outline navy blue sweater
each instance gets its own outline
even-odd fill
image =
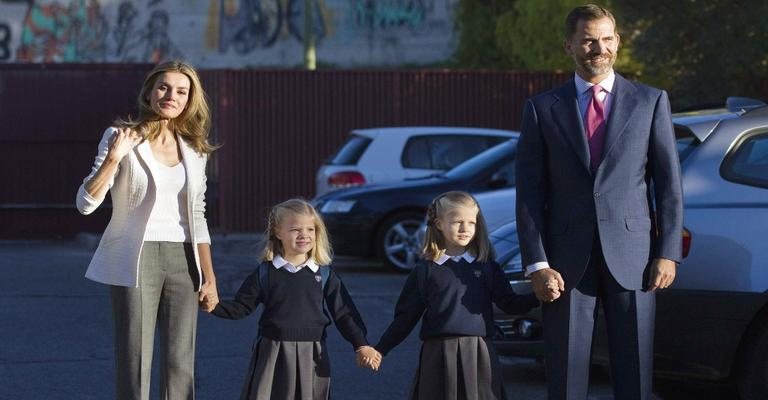
[[[239,319],[248,315],[256,309],[260,303],[264,303],[264,310],[259,323],[261,335],[276,341],[319,341],[325,339],[327,327],[332,319],[343,337],[352,344],[354,348],[367,345],[365,326],[349,294],[338,275],[331,268],[324,291],[320,278],[320,270],[315,274],[308,266],[293,274],[283,268],[275,269],[271,262],[267,261],[269,270],[267,295],[261,290],[258,269],[246,278],[233,300],[220,302],[212,312],[216,316],[229,319]],[[329,317],[325,305],[330,313]]]
[[[430,261],[419,262],[407,279],[396,305],[394,319],[375,347],[379,351],[384,355],[406,338],[423,315],[420,337],[423,340],[435,337],[460,336],[473,336],[488,337],[494,334],[492,302],[505,312],[512,314],[524,313],[539,304],[534,295],[519,295],[514,292],[504,275],[500,266],[495,262],[478,262],[468,263],[463,259],[456,261],[449,259],[442,266]],[[420,292],[418,278],[420,269],[428,268],[424,295]]]

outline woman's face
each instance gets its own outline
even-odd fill
[[[179,116],[184,110],[187,104],[190,88],[190,79],[185,75],[178,72],[165,72],[157,78],[150,92],[149,102],[152,109],[159,116],[164,119],[173,119]]]

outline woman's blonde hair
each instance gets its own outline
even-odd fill
[[[149,100],[151,92],[157,80],[164,72],[175,72],[183,74],[189,79],[190,85],[187,104],[181,114],[169,122],[169,127],[176,133],[188,141],[193,148],[200,154],[209,154],[218,147],[210,145],[207,141],[211,126],[211,116],[207,98],[197,73],[191,65],[180,61],[170,61],[158,65],[147,74],[138,97],[138,105],[139,111],[138,118],[134,120],[129,116],[125,119],[119,118],[113,123],[119,127],[128,127],[137,130],[147,140],[154,140],[160,133],[161,123],[158,115],[152,108]]]
[[[276,230],[285,218],[287,214],[303,215],[310,216],[314,219],[315,231],[315,241],[313,249],[309,252],[309,257],[315,261],[318,265],[329,265],[332,261],[332,254],[331,247],[327,230],[321,217],[311,204],[301,199],[290,199],[272,207],[268,216],[267,227],[265,233],[265,245],[262,258],[262,261],[271,261],[277,255],[284,255],[282,244],[276,235]]]
[[[422,252],[424,259],[435,261],[445,252],[445,240],[437,225],[437,220],[453,210],[462,207],[474,207],[477,211],[475,233],[466,250],[475,256],[478,261],[485,262],[495,260],[495,253],[489,239],[485,220],[477,202],[471,194],[461,191],[449,191],[438,196],[432,201],[427,210],[427,227]]]

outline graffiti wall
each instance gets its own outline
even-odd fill
[[[305,0],[0,0],[0,62],[36,63],[49,62],[97,63],[102,62],[152,63],[171,58],[182,58],[204,68],[238,68],[254,66],[291,67],[301,65],[303,54]],[[434,63],[447,59],[452,53],[456,40],[451,16],[457,0],[310,0],[312,15],[312,29],[317,41],[317,54],[319,63],[342,67],[375,66]]]

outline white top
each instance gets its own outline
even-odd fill
[[[185,166],[181,162],[171,168],[153,159],[151,162],[155,162],[157,174],[152,177],[156,187],[156,197],[147,225],[143,241],[190,242],[190,234],[187,207],[186,173]]]
[[[278,269],[282,268],[291,273],[296,273],[304,267],[309,267],[312,271],[316,273],[318,271],[319,267],[315,261],[311,258],[305,262],[298,266],[294,266],[289,262],[279,255],[275,255],[273,258],[272,263],[275,268]]]
[[[111,178],[109,184],[113,208],[111,218],[86,272],[86,278],[106,284],[129,287],[138,287],[139,263],[147,221],[152,210],[157,193],[153,180],[159,173],[159,167],[151,161],[153,158],[149,142],[145,141],[135,146],[120,162],[117,171]],[[197,247],[198,243],[211,243],[205,216],[206,167],[207,155],[198,153],[183,139],[179,137],[182,162],[186,171],[187,211],[198,277],[195,286],[197,291],[202,284],[199,254]],[[109,150],[109,140],[118,129],[111,127],[104,132],[91,172],[84,180],[77,193],[76,202],[78,210],[85,215],[92,213],[102,204],[104,197],[94,198],[85,189],[85,185],[96,173],[106,158]]]
[[[455,262],[459,262],[462,258],[469,263],[473,263],[476,258],[470,253],[465,251],[462,255],[458,256],[449,256],[444,253],[435,261],[436,264],[443,265],[449,258]]]

